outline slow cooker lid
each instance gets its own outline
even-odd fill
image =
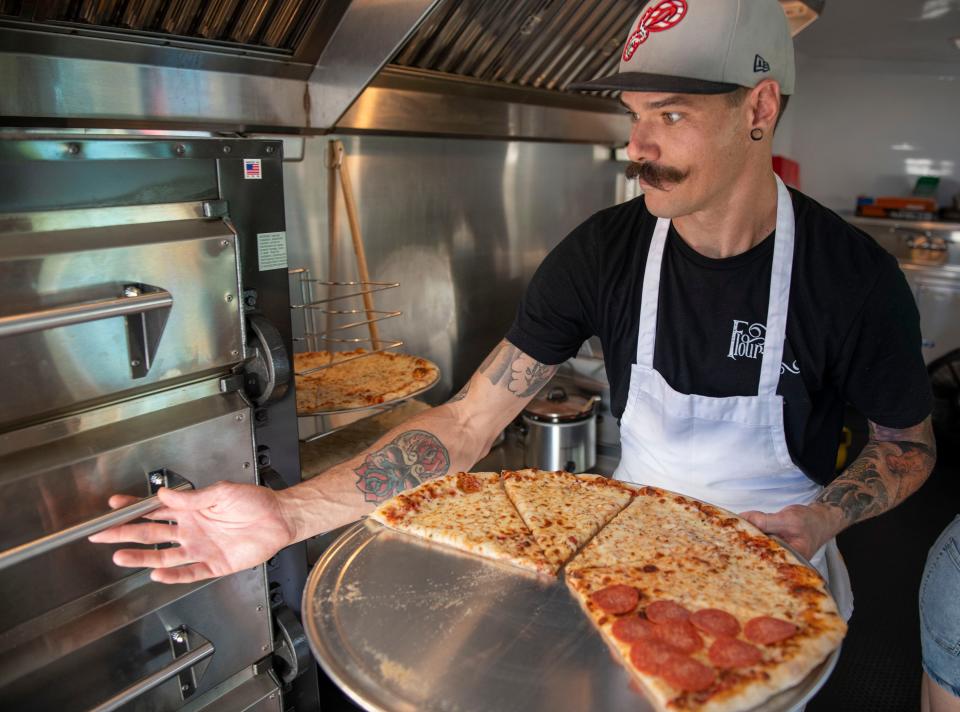
[[[594,396],[569,395],[562,386],[553,386],[530,402],[523,414],[535,420],[547,422],[568,422],[589,419],[593,414],[596,400]]]

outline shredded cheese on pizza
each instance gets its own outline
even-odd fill
[[[547,560],[532,534],[510,502],[502,486],[499,473],[458,473],[431,480],[386,502],[371,514],[371,518],[393,529],[409,533],[481,556],[506,561],[517,566],[541,573],[553,574],[557,571]]]
[[[322,351],[298,353],[293,356],[296,378],[297,411],[302,414],[370,407],[404,398],[435,383],[439,377],[439,370],[435,364],[423,358],[390,352],[368,353],[363,349],[345,352]],[[306,373],[321,366],[327,367]]]
[[[619,482],[595,475],[576,476],[568,472],[527,469],[505,472],[502,479],[505,491],[551,563],[558,569],[568,560],[633,498],[633,491]]]

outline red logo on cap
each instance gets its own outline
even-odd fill
[[[623,54],[623,61],[628,61],[632,58],[636,51],[649,37],[651,33],[664,31],[670,29],[676,25],[686,16],[687,8],[687,0],[666,0],[653,7],[649,7],[642,16],[635,31],[628,39]]]

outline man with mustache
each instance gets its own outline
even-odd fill
[[[849,582],[833,538],[843,529],[895,507],[925,482],[935,460],[929,384],[920,350],[919,318],[909,288],[894,259],[866,236],[802,193],[787,189],[772,170],[772,135],[795,82],[793,45],[784,14],[777,0],[654,0],[641,12],[623,50],[618,73],[580,85],[580,90],[616,90],[633,123],[627,151],[645,196],[602,211],[578,227],[546,258],[529,286],[511,329],[456,397],[389,432],[373,448],[315,478],[285,491],[223,483],[193,493],[159,491],[165,508],[153,514],[154,524],[125,525],[95,536],[95,541],[177,542],[178,548],[117,551],[118,565],[152,567],[159,582],[186,582],[254,566],[289,544],[357,519],[411,483],[473,467],[500,433],[587,338],[598,335],[603,344],[615,415],[620,416],[623,452],[616,478],[675,490],[745,514],[757,527],[783,538],[828,575],[845,616],[853,610]],[[847,402],[870,419],[870,441],[860,457],[837,477],[833,464]],[[114,496],[114,507],[130,502]]]

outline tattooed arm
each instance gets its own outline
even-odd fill
[[[936,458],[936,446],[929,417],[918,425],[903,430],[886,428],[870,422],[870,439],[860,455],[839,478],[825,488],[816,501],[831,509],[835,519],[843,528],[881,514],[897,506],[920,487],[932,471]]]
[[[808,558],[834,536],[854,524],[879,515],[897,506],[921,486],[932,471],[936,458],[936,446],[929,417],[918,425],[903,429],[891,429],[870,422],[870,438],[860,455],[840,476],[824,489],[811,506],[791,506],[775,514],[748,512],[743,515],[764,531],[781,536]]]
[[[351,522],[401,491],[452,471],[468,470],[487,453],[497,434],[512,420],[552,376],[557,368],[539,363],[503,340],[482,364],[463,391],[447,403],[420,414],[386,434],[371,449],[295,487],[276,492],[261,486],[223,482],[189,493],[162,488],[157,494],[163,506],[146,517],[154,522],[119,525],[91,537],[92,542],[154,544],[172,542],[177,546],[158,549],[122,549],[114,553],[114,562],[120,566],[153,568],[152,579],[167,583],[183,583],[227,574],[257,565],[292,543]],[[136,498],[116,494],[108,503],[115,508],[133,503]]]
[[[504,339],[486,358],[464,388],[448,402],[416,416],[389,432],[369,450],[296,487],[278,493],[286,516],[296,527],[295,541],[355,520],[389,498],[428,479],[470,468],[488,452],[495,438],[543,387],[558,368],[541,364]]]

